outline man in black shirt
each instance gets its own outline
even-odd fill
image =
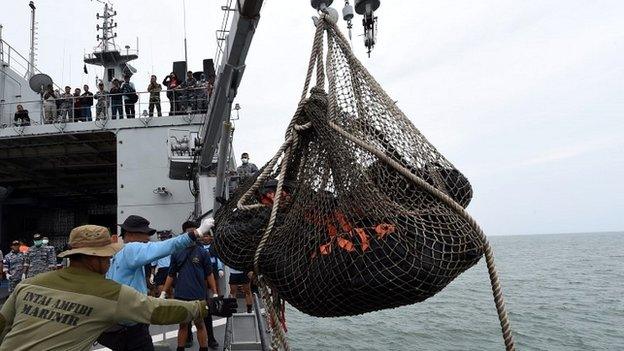
[[[123,95],[125,112],[126,114],[126,118],[135,118],[135,104],[138,100],[138,96],[134,84],[130,80],[131,74],[124,74],[124,81],[120,88]]]
[[[17,110],[14,116],[14,121],[16,125],[19,125],[26,126],[30,125],[30,119],[28,114],[28,110],[24,109],[22,105],[17,105]]]
[[[167,279],[160,297],[166,297],[166,293],[172,285],[174,280],[176,281],[174,293],[174,298],[180,300],[203,300],[208,298],[208,288],[213,292],[213,297],[217,297],[216,290],[216,286],[212,272],[212,266],[209,253],[204,249],[201,242],[171,255],[171,261]],[[200,351],[207,351],[209,345],[211,348],[219,346],[212,334],[212,330],[208,333],[206,329],[206,325],[203,318],[198,318],[193,321],[197,329],[197,338],[200,345]],[[184,350],[190,330],[190,323],[181,323],[179,326],[177,351]],[[197,225],[191,222],[187,222],[183,225],[183,229],[189,230],[188,225],[195,226]]]
[[[89,86],[84,84],[83,89],[84,87],[84,92],[81,96],[80,106],[82,110],[81,116],[84,121],[91,121],[92,119],[92,113],[91,109],[93,105],[93,95],[94,94],[89,91]]]
[[[120,86],[119,80],[115,78],[112,82],[112,86],[110,90],[111,115],[111,117],[113,120],[118,118],[121,119],[123,118],[123,95]]]

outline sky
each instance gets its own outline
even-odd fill
[[[378,12],[378,43],[369,59],[362,44],[360,18],[354,19],[353,46],[358,57],[420,131],[470,179],[475,194],[468,209],[489,235],[624,231],[624,9],[624,1],[543,0],[412,1],[384,0]],[[299,100],[314,30],[310,17],[316,14],[307,0],[266,0],[236,101],[241,105],[240,119],[235,122],[235,153],[249,152],[253,163],[264,164],[283,142],[283,134]],[[82,72],[82,57],[96,46],[96,13],[103,7],[99,2],[82,0],[37,0],[38,46],[37,66],[61,85],[92,84],[101,71],[91,65],[88,76]],[[183,5],[181,0],[152,0],[148,1],[116,1],[118,45],[135,47],[139,37],[139,59],[132,63],[140,71],[132,78],[139,89],[153,72],[160,78],[171,70],[171,62],[184,59]],[[216,47],[215,33],[221,22],[223,0],[186,0],[186,27],[190,70],[201,69],[201,59],[214,57]],[[0,0],[4,39],[27,55],[29,42],[29,10],[27,0]],[[333,5],[340,10],[344,1],[336,0]]]

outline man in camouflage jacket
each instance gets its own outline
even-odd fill
[[[23,266],[25,257],[24,254],[19,251],[20,242],[16,240],[11,243],[11,251],[4,257],[3,262],[3,270],[9,282],[9,292],[13,291],[22,278],[22,274],[24,273],[24,266]]]
[[[31,246],[25,256],[24,266],[26,271],[26,277],[28,278],[36,276],[38,274],[50,271],[56,269],[56,260],[55,256],[47,247],[43,245],[43,239],[40,234],[36,234],[33,236],[34,246]]]

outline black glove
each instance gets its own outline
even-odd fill
[[[232,314],[236,312],[238,306],[236,298],[225,298],[222,296],[213,298],[207,300],[207,307],[209,314],[216,316],[223,317],[231,317]]]

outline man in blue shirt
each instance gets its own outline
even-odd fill
[[[182,234],[175,238],[158,242],[151,242],[149,237],[157,231],[149,227],[150,222],[141,216],[131,215],[121,225],[121,235],[125,244],[122,250],[115,254],[111,261],[111,265],[106,277],[122,284],[127,285],[144,294],[148,292],[144,266],[154,261],[182,250],[187,247],[194,246],[195,241],[206,233],[208,233],[214,224],[214,220],[210,218],[202,221],[201,227],[192,232]],[[139,350],[150,351],[154,350],[148,324],[125,323],[102,334],[98,340],[99,343],[114,350]],[[122,330],[126,336],[122,341],[118,336]]]
[[[156,295],[154,296],[159,296],[162,291],[169,269],[171,256],[166,256],[155,261],[151,263],[151,272],[149,282],[151,285],[156,286]],[[173,237],[170,231],[158,232],[159,240],[162,241],[167,240]],[[172,295],[172,291],[167,291],[167,295]]]
[[[212,272],[212,265],[209,254],[203,247],[202,243],[198,242],[197,244],[171,256],[171,263],[168,276],[163,290],[167,291],[175,279],[174,299],[189,301],[205,299],[208,293],[208,286],[213,292],[213,297],[215,296],[216,286]],[[201,317],[193,321],[197,328],[197,337],[200,347],[200,351],[208,351],[208,337],[205,323]],[[183,351],[190,328],[189,324],[185,323],[179,325],[178,338],[178,351]],[[167,295],[163,291],[160,296]]]

